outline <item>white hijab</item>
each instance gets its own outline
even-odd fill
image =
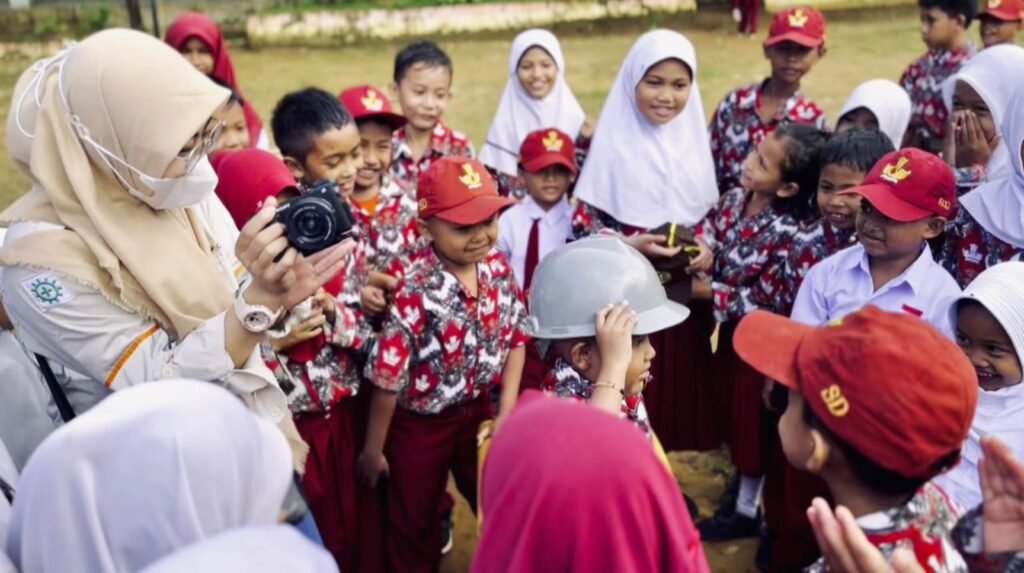
[[[839,121],[848,113],[860,108],[865,108],[874,114],[877,120],[880,131],[887,135],[897,150],[902,146],[903,139],[910,120],[912,109],[912,104],[909,96],[902,87],[888,79],[874,79],[863,83],[856,87],[847,100],[839,115]]]
[[[967,84],[976,91],[990,109],[996,129],[1000,130],[1004,123],[1011,101],[1024,81],[1024,48],[1016,45],[997,45],[980,52],[969,60],[958,73],[942,84],[944,102],[949,110],[953,109],[953,98],[956,82],[961,81]],[[1011,168],[1010,153],[1003,141],[993,151],[987,166],[986,181],[991,181],[1008,176]]]
[[[651,229],[666,223],[692,225],[700,221],[719,196],[713,165],[703,106],[697,79],[697,58],[693,45],[680,33],[663,29],[648,32],[639,38],[626,56],[602,110],[592,146],[575,190],[579,199],[609,214],[618,221],[636,227]],[[694,74],[688,102],[683,111],[668,124],[657,126],[645,119],[636,107],[636,87],[651,66],[671,58],[682,60]]]
[[[177,550],[227,530],[252,525],[275,525],[290,482],[292,464],[288,444],[279,429],[253,415],[237,397],[212,383],[179,380],[151,382],[117,392],[48,437],[25,466],[15,501],[6,550],[19,569],[36,573],[97,573],[138,571]]]
[[[516,175],[520,146],[528,134],[536,130],[555,127],[576,139],[585,119],[585,112],[565,81],[565,62],[559,41],[552,32],[542,29],[532,29],[520,33],[513,42],[509,62],[509,76],[486,141],[480,153],[480,162],[505,174]],[[558,71],[554,87],[548,95],[539,100],[531,96],[522,85],[517,74],[519,63],[526,52],[533,47],[539,47],[546,51],[554,61]]]
[[[293,527],[286,525],[273,525],[242,528],[217,535],[175,553],[144,569],[142,573],[304,573],[338,573],[338,567],[331,555],[305,538]]]
[[[1002,142],[999,147],[1005,147],[1011,169],[1001,178],[988,181],[960,198],[960,202],[981,227],[1002,241],[1017,247],[1024,247],[1024,166],[1021,159],[1021,149],[1024,144],[1024,95],[1012,98],[1000,113],[1005,116],[1001,124]],[[983,55],[999,46],[995,46],[982,52]]]
[[[962,461],[958,466],[937,480],[965,509],[978,505],[982,498],[977,472],[978,464],[982,456],[980,441],[985,436],[995,436],[1007,444],[1018,459],[1024,459],[1024,383],[993,391],[980,390],[972,426],[962,451]],[[950,310],[951,322],[956,325],[959,302],[966,300],[978,301],[991,313],[1007,333],[1019,358],[1024,357],[1024,262],[1007,262],[990,267],[969,284]]]

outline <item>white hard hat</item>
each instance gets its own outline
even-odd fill
[[[527,328],[529,335],[539,339],[569,339],[596,335],[595,317],[600,310],[609,304],[628,301],[630,309],[638,313],[638,321],[634,331],[634,335],[645,335],[663,330],[683,322],[690,314],[689,308],[669,300],[653,266],[643,255],[614,236],[593,236],[573,242],[547,255],[535,271],[530,292],[530,317]]]

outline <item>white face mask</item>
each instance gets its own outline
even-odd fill
[[[58,88],[71,124],[80,140],[94,149],[123,187],[131,194],[155,210],[192,207],[199,204],[214,191],[218,182],[218,177],[207,156],[203,155],[188,174],[175,178],[158,178],[145,174],[102,146],[91,137],[88,129],[71,109],[63,88],[62,80],[63,67],[58,73]],[[111,159],[134,173],[154,193],[150,195],[138,189],[125,177],[121,175],[111,162]]]

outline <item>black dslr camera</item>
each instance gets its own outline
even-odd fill
[[[341,197],[337,187],[333,182],[323,180],[312,185],[299,196],[279,206],[276,212],[275,221],[284,225],[286,236],[290,244],[302,254],[307,256],[335,245],[352,235],[356,224],[352,211],[347,201]]]

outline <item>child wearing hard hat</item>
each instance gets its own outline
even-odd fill
[[[646,257],[617,238],[609,236],[595,236],[574,242],[551,253],[537,267],[530,294],[531,315],[527,329],[530,335],[538,339],[544,353],[554,353],[555,367],[542,384],[543,390],[561,397],[583,400],[609,412],[630,419],[651,438],[662,456],[661,448],[651,429],[641,392],[650,380],[650,365],[656,353],[647,336],[683,322],[691,313],[685,306],[669,300],[655,270]],[[578,286],[570,292],[563,287],[570,282]],[[607,280],[608,275],[616,277],[614,281]]]

